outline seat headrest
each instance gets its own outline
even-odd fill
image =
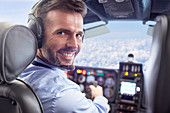
[[[10,23],[4,22],[0,22],[0,80],[5,82],[9,82],[15,79],[21,74],[28,65],[32,62],[36,55],[37,49],[37,41],[34,34],[26,27],[22,25],[17,25]]]
[[[148,109],[148,113],[169,113],[170,111],[170,96],[169,98],[170,92],[169,88],[170,86],[170,62],[170,15],[161,15],[156,18],[156,22],[157,22],[154,28],[152,45],[150,58],[149,59],[149,64],[146,75],[145,74],[146,101],[148,101],[148,106],[147,104]]]

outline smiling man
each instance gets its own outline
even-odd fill
[[[103,89],[99,86],[95,87],[92,85],[90,86],[92,93],[92,97],[94,97],[93,101],[86,98],[84,94],[80,91],[80,87],[75,83],[69,80],[64,72],[64,71],[73,70],[74,68],[73,63],[76,56],[80,51],[83,38],[84,35],[83,30],[83,17],[85,16],[87,9],[85,3],[81,0],[42,0],[36,4],[39,5],[35,5],[29,19],[29,26],[36,36],[39,42],[39,47],[37,57],[29,67],[21,74],[19,78],[23,80],[29,84],[33,89],[39,98],[43,106],[45,113],[107,113],[109,110],[108,100],[103,96]],[[41,28],[39,31],[35,28],[38,28],[36,24],[40,24]],[[40,31],[40,34],[36,33]]]
[[[45,34],[42,46],[43,47],[38,50],[38,56],[43,60],[53,65],[58,67],[62,66],[66,66],[73,65],[73,62],[75,57],[79,52],[81,48],[82,40],[84,34],[83,33],[83,19],[80,13],[72,13],[60,10],[52,10],[48,12],[46,16],[47,20],[45,23]],[[63,18],[58,18],[61,17]]]

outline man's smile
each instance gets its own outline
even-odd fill
[[[60,59],[67,60],[73,60],[76,53],[75,49],[74,51],[70,50],[72,51],[65,51],[61,50],[56,53],[60,53],[59,54]]]

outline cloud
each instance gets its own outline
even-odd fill
[[[127,56],[130,53],[134,54],[135,60],[135,62],[139,62],[143,64],[144,66],[144,70],[148,69],[147,68],[147,63],[149,59],[151,43],[152,39],[147,37],[139,38],[127,38],[123,35],[118,36],[120,37],[122,36],[122,38],[111,38],[107,36],[109,35],[103,35],[102,37],[98,38],[90,38],[85,40],[82,46],[82,49],[80,53],[77,57],[75,61],[75,65],[86,66],[94,67],[118,69],[119,63],[119,62],[123,62],[128,60]],[[124,33],[125,35],[130,34],[128,33]]]
[[[11,20],[10,16],[6,15],[7,16],[0,17],[0,21],[2,22],[3,21],[11,21]]]

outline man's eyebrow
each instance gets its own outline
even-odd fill
[[[80,31],[82,30],[78,31],[78,34],[83,34],[84,35],[85,34],[84,30]]]
[[[67,29],[63,28],[59,28],[61,29],[57,29],[54,33],[61,32],[62,31],[71,33],[71,31]],[[84,34],[84,31],[78,31],[78,34]]]
[[[60,32],[63,31],[68,32],[72,32],[70,30],[63,28],[59,28],[61,29],[57,29],[54,33]]]

